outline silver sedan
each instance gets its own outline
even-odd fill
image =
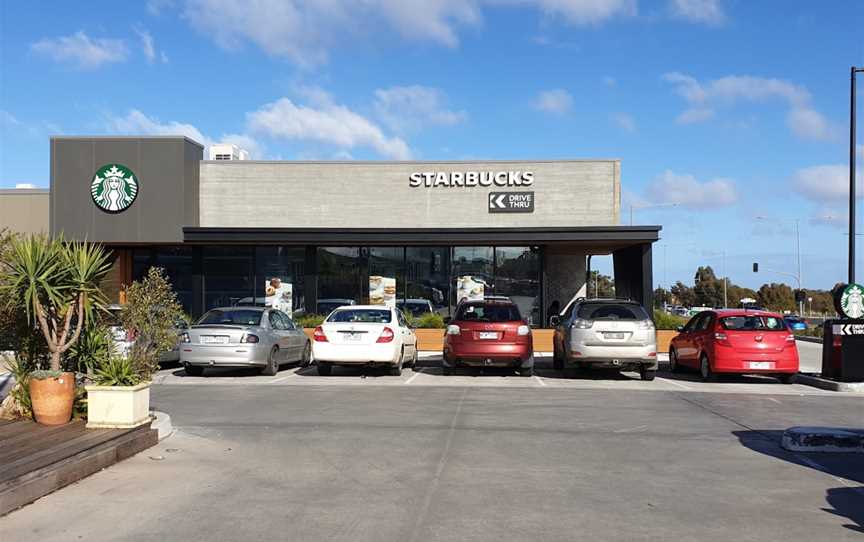
[[[194,325],[181,336],[180,360],[190,376],[201,376],[206,367],[259,367],[263,375],[276,375],[281,364],[299,362],[303,367],[311,364],[311,342],[302,329],[297,327],[286,313],[273,309],[256,307],[229,307],[210,310]]]

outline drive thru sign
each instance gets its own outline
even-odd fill
[[[534,209],[534,192],[489,192],[489,213],[533,213]]]

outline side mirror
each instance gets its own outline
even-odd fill
[[[550,316],[549,321],[550,327],[556,327],[560,324],[561,320],[560,321],[560,316],[556,315],[552,315],[554,316]]]
[[[682,332],[684,331],[684,326],[677,326],[675,331]]]

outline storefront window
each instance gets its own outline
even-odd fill
[[[161,247],[141,249],[134,249],[132,257],[132,279],[137,281],[143,278],[151,267],[158,267],[164,270],[185,312],[191,313],[192,309],[193,285],[193,247],[174,246],[176,247]]]
[[[368,272],[365,280],[367,288],[363,296],[363,303],[376,304],[391,300],[395,300],[404,298],[405,285],[404,264],[405,251],[404,247],[362,247],[361,256],[366,256],[366,268]],[[375,283],[381,282],[380,288],[373,292],[370,277],[376,278]],[[376,296],[370,300],[370,294]]]
[[[260,246],[255,248],[255,305],[264,305],[266,298],[275,296],[278,290],[281,296],[285,292],[290,291],[290,313],[295,314],[305,313],[304,286],[305,249],[301,247],[267,246]],[[279,307],[287,312],[287,298]]]
[[[518,307],[523,318],[528,320],[529,324],[538,326],[542,325],[540,290],[540,253],[538,247],[495,247],[495,294],[509,297]]]
[[[406,252],[406,296],[409,300],[405,307],[407,312],[414,314],[421,311],[422,301],[428,301],[433,311],[445,317],[450,315],[449,299],[450,295],[450,247],[407,247]]]
[[[207,246],[203,250],[204,284],[204,297],[205,311],[218,307],[255,304],[254,293],[254,249],[250,247],[220,246]]]
[[[493,269],[494,262],[493,257],[493,247],[454,247],[453,252],[452,284],[454,295],[454,305],[466,299],[481,298],[494,292]]]
[[[365,275],[365,271],[361,269],[360,247],[319,247],[317,253],[318,283],[318,305],[314,312],[320,314],[326,314],[339,305],[361,303],[364,295],[361,285],[361,273]],[[364,289],[368,290],[368,282]]]

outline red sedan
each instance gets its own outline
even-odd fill
[[[684,367],[698,369],[704,381],[713,380],[716,374],[765,374],[775,376],[784,383],[791,383],[799,369],[799,358],[794,336],[788,328],[782,316],[773,312],[742,310],[718,310],[700,312],[689,321],[672,340],[669,354],[671,370],[675,373]]]
[[[453,319],[447,326],[443,351],[443,368],[445,374],[451,374],[454,367],[509,367],[518,371],[521,376],[533,376],[533,342],[530,328],[521,317],[517,306],[509,300],[491,299],[487,298],[482,301],[471,301],[460,304]]]

